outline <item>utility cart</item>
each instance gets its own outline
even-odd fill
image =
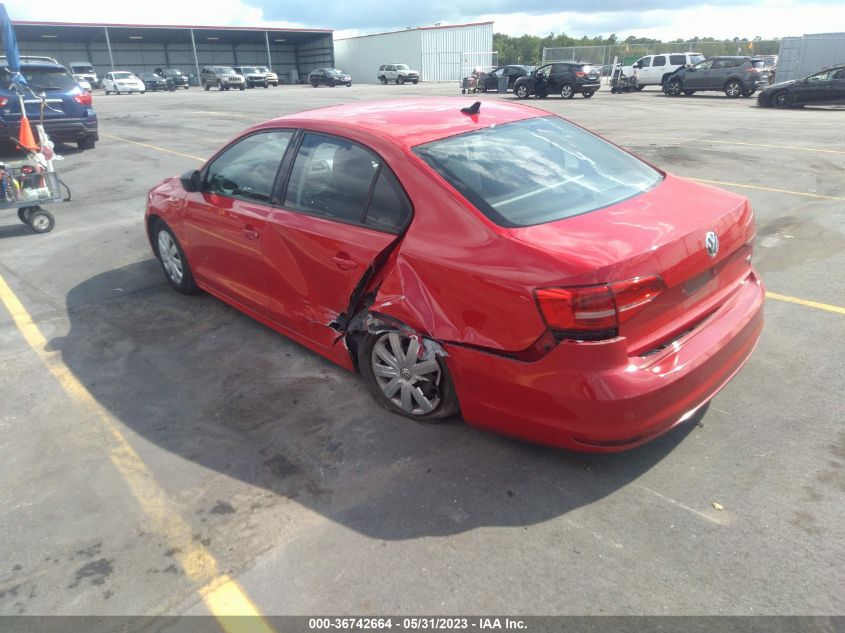
[[[71,201],[71,191],[59,178],[55,171],[45,171],[39,166],[29,161],[22,161],[13,163],[0,163],[0,214],[6,210],[16,209],[19,220],[27,224],[34,233],[47,233],[55,227],[55,219],[52,213],[41,206],[44,205]]]

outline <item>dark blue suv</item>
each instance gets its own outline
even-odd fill
[[[46,94],[46,106],[44,110],[44,127],[51,139],[56,142],[75,142],[80,149],[93,149],[99,139],[97,118],[92,106],[92,98],[90,94],[78,86],[77,82],[63,66],[47,62],[27,62],[22,60],[21,72],[32,91],[24,95],[26,113],[32,125],[41,121],[41,93]],[[11,86],[8,66],[3,58],[0,62],[0,140],[15,141],[19,136],[21,113],[18,93]]]

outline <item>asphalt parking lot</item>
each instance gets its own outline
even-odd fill
[[[95,151],[62,150],[61,175],[75,193],[73,202],[55,206],[56,230],[35,236],[9,212],[0,215],[0,566],[0,614],[173,614],[214,612],[227,597],[268,614],[842,614],[845,610],[845,437],[842,411],[845,375],[845,112],[836,109],[766,110],[716,94],[671,99],[651,89],[636,94],[528,102],[573,120],[681,176],[700,179],[749,196],[758,217],[755,263],[770,293],[762,342],[745,368],[714,400],[706,415],[637,450],[610,456],[576,454],[515,442],[471,429],[458,421],[439,426],[418,425],[385,412],[372,401],[359,379],[206,295],[186,298],[171,291],[152,256],[142,223],[147,190],[163,178],[192,168],[240,130],[266,118],[349,100],[459,93],[455,85],[421,86],[286,87],[241,92],[183,92],[95,98],[102,138]]]

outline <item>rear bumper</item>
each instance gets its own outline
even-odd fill
[[[45,130],[52,140],[59,142],[76,142],[93,136],[95,141],[99,141],[97,116],[95,115],[86,119],[73,118],[61,119],[47,119],[44,124]],[[0,121],[0,139],[13,141],[19,138],[20,126],[20,121],[8,122]]]
[[[455,345],[445,345],[449,355],[446,359],[453,377],[464,418],[469,424],[526,440],[583,451],[602,452],[622,451],[649,441],[687,419],[713,397],[741,368],[750,356],[759,338],[763,324],[763,286],[751,270],[734,295],[697,328],[674,346],[648,358],[628,357],[626,339],[595,343],[561,343],[538,362],[524,362]]]
[[[576,93],[582,93],[586,91],[598,91],[600,87],[600,81],[588,83],[579,83],[575,85],[575,89]]]

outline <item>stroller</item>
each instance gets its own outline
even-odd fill
[[[621,65],[617,65],[613,70],[611,80],[611,92],[612,94],[633,92],[637,90],[638,81],[636,71],[629,76],[624,74]]]

